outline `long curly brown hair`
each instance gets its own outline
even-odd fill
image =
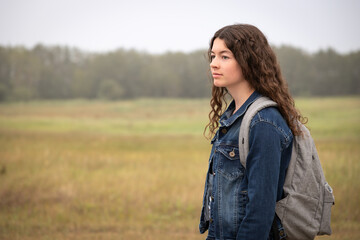
[[[286,82],[281,73],[280,68],[275,55],[263,33],[257,27],[246,24],[236,24],[223,27],[215,33],[210,42],[210,46],[208,52],[209,61],[211,62],[211,52],[215,38],[223,39],[228,48],[234,55],[242,70],[244,78],[249,82],[252,87],[262,95],[270,98],[278,104],[278,108],[288,125],[294,135],[301,135],[301,131],[298,126],[298,121],[305,124],[307,121],[295,107],[295,103],[290,93]],[[209,122],[205,128],[204,133],[209,129],[209,137],[213,136],[219,126],[219,120],[227,105],[226,99],[228,92],[226,88],[222,87],[216,87],[213,83],[212,90],[212,97],[210,104],[212,109],[209,114]]]

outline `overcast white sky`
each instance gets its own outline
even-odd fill
[[[226,25],[237,23],[249,23],[257,26],[264,32],[270,42],[275,45],[288,44],[312,52],[330,47],[342,53],[360,49],[360,0],[255,0],[251,1],[235,0],[182,0],[178,1],[164,0],[131,0],[127,1],[119,0],[0,0],[0,45],[6,46],[23,45],[31,47],[38,43],[49,45],[59,44],[91,51],[109,51],[119,48],[131,48],[152,53],[162,53],[166,51],[183,51],[187,52],[202,48],[207,48],[209,40],[216,30]]]

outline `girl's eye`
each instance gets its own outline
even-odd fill
[[[229,57],[227,56],[222,56],[222,58],[226,60],[227,59],[229,59]]]
[[[213,60],[215,57],[215,55],[211,55],[210,58],[210,60]]]

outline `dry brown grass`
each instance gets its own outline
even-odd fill
[[[67,102],[11,104],[0,105],[0,239],[151,239],[205,239],[197,230],[203,187],[210,145],[202,136],[202,126],[206,123],[207,101],[199,100],[184,101],[172,100],[166,103],[159,100],[141,100],[133,102]],[[360,198],[359,179],[360,163],[359,98],[313,99],[299,101],[299,106],[310,118],[310,123],[327,178],[335,190],[336,204],[333,208],[333,236],[318,239],[360,239]]]

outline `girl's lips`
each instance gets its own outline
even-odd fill
[[[212,74],[213,78],[218,78],[222,76],[222,75],[218,73],[214,73]]]

